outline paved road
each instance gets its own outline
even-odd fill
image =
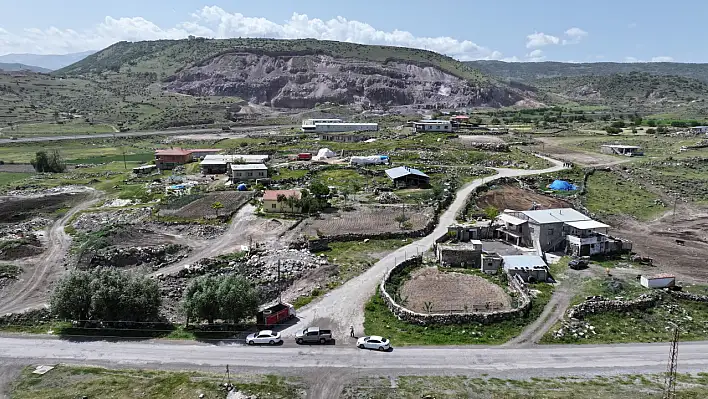
[[[540,170],[497,169],[496,175],[478,179],[464,186],[456,193],[456,197],[452,204],[440,217],[439,223],[433,232],[427,236],[395,251],[382,259],[365,272],[324,296],[321,300],[316,301],[302,309],[298,313],[299,323],[282,331],[284,336],[292,336],[295,332],[303,329],[310,325],[315,325],[319,324],[323,327],[330,327],[338,338],[349,336],[349,327],[353,325],[356,333],[363,333],[364,314],[363,309],[366,302],[370,299],[387,270],[406,259],[414,257],[431,249],[436,239],[440,237],[447,232],[448,225],[454,223],[458,211],[465,206],[467,197],[478,187],[489,182],[500,178],[532,175],[557,171],[564,169],[562,162],[543,157],[555,165],[551,168]]]
[[[230,132],[225,132],[220,129],[186,129],[174,130],[152,131],[92,134],[80,135],[59,135],[36,137],[28,137],[18,138],[14,140],[6,139],[0,139],[0,144],[41,142],[90,139],[111,138],[140,137],[153,136],[181,135],[215,133],[223,133],[225,134],[237,132],[243,132],[255,130],[270,129],[276,129],[284,126],[272,125],[258,126],[238,127],[232,128]]]
[[[198,369],[228,365],[238,370],[259,368],[271,372],[275,369],[306,370],[352,369],[411,374],[437,374],[441,371],[455,372],[460,374],[505,372],[512,371],[519,376],[548,375],[592,374],[604,370],[611,370],[616,373],[628,373],[638,369],[644,374],[664,371],[668,356],[668,344],[645,344],[590,346],[551,346],[517,349],[496,348],[442,347],[420,348],[414,347],[396,348],[391,352],[376,352],[360,350],[349,346],[252,347],[238,345],[213,345],[192,343],[148,342],[128,342],[114,343],[102,341],[80,342],[49,338],[18,338],[0,337],[0,363],[22,361],[38,363],[65,362],[69,363],[104,364],[156,368]],[[680,358],[680,372],[695,372],[708,370],[708,342],[681,343]]]
[[[34,266],[32,273],[25,281],[24,275],[21,280],[2,291],[0,295],[0,314],[20,312],[46,305],[50,284],[56,280],[52,276],[63,271],[63,260],[68,252],[71,243],[71,239],[64,229],[68,221],[77,213],[88,208],[100,200],[100,193],[90,189],[88,198],[73,208],[51,226],[47,234],[47,248]]]

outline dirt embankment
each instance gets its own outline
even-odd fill
[[[476,204],[481,210],[491,206],[503,211],[504,209],[523,210],[529,210],[535,205],[537,209],[572,208],[571,204],[565,201],[538,193],[509,185],[505,185],[482,193],[477,199]]]

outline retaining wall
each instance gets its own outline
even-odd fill
[[[698,302],[708,303],[708,296],[696,294],[691,293],[682,291],[671,291],[670,289],[669,293],[674,297],[678,299],[687,300]]]
[[[657,291],[649,294],[643,294],[637,298],[632,300],[589,300],[574,306],[569,309],[567,313],[567,317],[573,319],[582,319],[588,315],[607,312],[624,312],[636,310],[644,310],[656,306],[661,299],[661,293]]]
[[[516,292],[518,296],[516,299],[519,306],[513,309],[503,311],[458,313],[450,314],[435,313],[431,314],[418,313],[404,307],[397,303],[387,291],[386,285],[389,281],[391,276],[406,267],[415,264],[419,264],[423,261],[421,257],[414,257],[400,263],[386,273],[380,285],[379,293],[384,302],[391,312],[395,314],[399,319],[409,323],[422,326],[439,324],[441,325],[473,323],[490,324],[519,317],[525,316],[531,308],[531,298],[526,287],[515,279],[509,279],[509,287]]]

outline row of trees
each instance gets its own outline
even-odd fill
[[[57,150],[48,153],[45,151],[40,151],[35,154],[35,158],[30,161],[31,164],[36,171],[42,173],[62,173],[66,171],[66,165],[63,159]]]
[[[154,280],[130,272],[100,268],[92,271],[73,271],[60,282],[53,292],[50,300],[52,313],[58,318],[70,320],[87,321],[153,322],[158,320],[161,303],[160,289]],[[218,320],[236,324],[255,315],[259,304],[259,292],[249,281],[238,275],[228,276],[203,276],[192,282],[185,292],[181,308],[188,321],[201,321],[206,320],[211,324]]]

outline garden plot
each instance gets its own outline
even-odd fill
[[[320,218],[315,219],[311,218],[302,223],[300,227],[302,234],[313,236],[329,237],[346,234],[357,234],[372,235],[423,230],[434,217],[433,209],[429,207],[405,207],[405,213],[406,221],[402,227],[397,220],[403,213],[403,206],[373,206],[371,207],[361,207],[351,211],[343,211],[333,214],[322,214]]]
[[[253,192],[222,191],[210,193],[191,202],[177,209],[160,209],[160,216],[171,216],[184,219],[211,219],[216,218],[217,213],[213,206],[216,202],[224,206],[218,212],[220,216],[226,215],[230,216],[237,211],[253,197]]]
[[[504,185],[480,194],[477,199],[476,204],[480,209],[484,209],[488,207],[492,206],[500,210],[508,209],[519,210],[526,210],[531,209],[534,204],[540,209],[568,208],[573,206],[565,201],[532,191],[509,185]]]
[[[401,290],[401,300],[405,303],[407,308],[420,313],[457,313],[475,311],[497,311],[511,309],[511,298],[503,288],[481,277],[466,274],[450,272],[442,272],[435,268],[424,268],[414,272],[409,280],[405,282]]]

